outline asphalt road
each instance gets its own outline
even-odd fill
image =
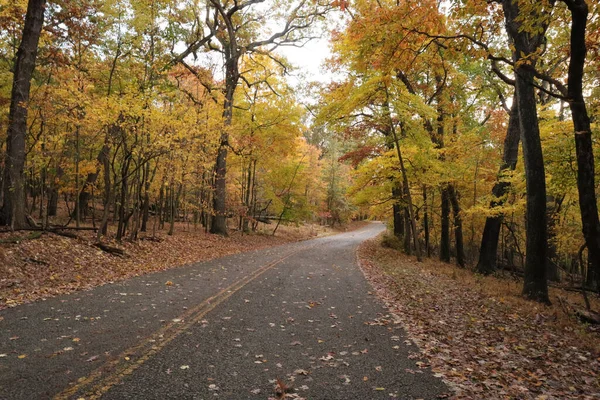
[[[414,354],[417,350],[373,295],[355,260],[355,249],[359,243],[380,233],[384,228],[382,224],[374,223],[358,231],[226,257],[108,285],[92,290],[0,311],[0,399],[261,399],[278,398],[277,392],[287,391],[287,399],[435,399],[448,390],[442,382],[417,364]]]

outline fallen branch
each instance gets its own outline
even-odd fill
[[[266,217],[256,217],[255,220],[259,222],[261,222],[265,224],[270,224],[272,223],[270,219]]]
[[[151,241],[153,242],[160,243],[164,241],[165,240],[161,238],[156,236],[143,236],[145,237],[141,237],[140,240],[147,241]]]
[[[79,235],[78,237],[75,233],[63,231],[61,230],[51,230],[50,232],[57,235],[69,238],[75,239],[79,239]]]
[[[595,312],[581,309],[575,309],[575,315],[583,322],[591,324],[595,324],[600,325],[600,313]]]
[[[591,324],[600,325],[600,313],[591,310],[587,310],[576,308],[572,305],[566,301],[560,296],[557,296],[559,303],[566,315],[574,315],[582,322]]]
[[[110,254],[121,256],[125,256],[126,254],[124,250],[116,247],[110,246],[100,242],[98,242],[94,244],[94,246]]]
[[[10,230],[12,229],[0,229],[0,233],[19,232],[21,231],[26,232],[40,232],[38,231],[47,232],[54,232],[58,230],[62,231],[66,230],[85,231],[97,231],[99,228],[91,227],[78,227],[80,228],[74,227],[62,226],[53,226],[44,228],[38,227],[33,227]]]
[[[27,262],[31,262],[37,264],[43,265],[46,266],[50,265],[48,262],[31,257],[29,257],[24,260]]]
[[[24,237],[16,236],[9,237],[5,239],[0,240],[0,243],[5,244],[16,244],[26,240],[34,240],[40,238],[43,234],[45,232],[39,231],[37,232],[33,232],[29,234],[30,235]]]

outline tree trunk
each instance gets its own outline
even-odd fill
[[[579,196],[579,201],[583,232],[589,256],[590,266],[588,273],[588,282],[593,282],[596,289],[600,289],[600,226],[595,189],[595,170],[590,120],[583,95],[583,80],[585,60],[587,51],[586,44],[586,35],[588,11],[588,6],[584,0],[565,1],[572,15],[570,46],[570,60],[568,74],[568,98],[574,126],[577,163],[578,168],[577,181]]]
[[[545,171],[541,144],[534,86],[534,75],[532,70],[535,66],[537,52],[544,41],[545,27],[535,33],[531,33],[522,26],[519,3],[512,0],[503,0],[503,6],[506,22],[506,29],[515,48],[514,56],[515,66],[515,78],[519,116],[525,168],[527,196],[526,219],[526,254],[523,293],[526,297],[539,302],[549,303],[547,280],[547,225]],[[526,57],[526,63],[522,58]]]
[[[441,193],[441,224],[440,247],[440,260],[444,262],[450,262],[451,258],[450,253],[450,225],[449,221],[450,207],[450,203],[448,186],[447,185],[442,188]]]
[[[227,157],[228,151],[229,129],[232,123],[234,94],[239,78],[239,48],[229,48],[226,57],[226,83],[223,116],[224,127],[220,138],[220,142],[215,167],[214,192],[213,201],[213,213],[210,233],[228,236],[227,230],[226,187]],[[237,46],[232,43],[230,47]]]
[[[217,159],[215,165],[215,177],[213,203],[213,213],[210,232],[217,235],[228,236],[227,230],[226,189],[226,180],[227,158],[228,149],[227,151],[228,134],[224,133],[221,136]]]
[[[117,230],[116,239],[117,241],[121,241],[121,240],[125,234],[129,217],[127,214],[129,210],[128,204],[129,190],[128,175],[129,171],[129,167],[131,159],[131,153],[126,152],[125,158],[122,165],[121,170],[121,187],[120,196],[119,219]]]
[[[252,166],[254,162],[251,160],[248,164],[247,176],[246,189],[244,196],[245,216],[243,217],[242,228],[242,232],[246,233],[250,232],[249,223],[251,211],[251,195],[253,188],[252,189],[253,177],[253,170]]]
[[[170,186],[170,198],[169,225],[170,223],[169,228],[168,235],[171,236],[174,234],[175,215],[177,210],[177,202],[175,197],[174,182],[172,182]],[[178,191],[178,193],[181,191],[181,184],[180,187]],[[176,195],[179,197],[179,194]]]
[[[110,149],[108,145],[108,132],[105,141],[105,145],[102,152],[99,157],[99,161],[100,161],[103,169],[104,185],[103,213],[100,227],[97,233],[97,240],[99,243],[102,235],[106,236],[108,229],[108,219],[110,211],[110,205],[112,202],[112,194],[111,187],[112,185],[110,175],[110,161],[109,157],[110,153]]]
[[[28,106],[30,95],[31,79],[35,66],[40,36],[44,21],[46,0],[29,0],[23,30],[22,39],[17,52],[15,64],[8,122],[7,141],[4,176],[4,197],[2,209],[0,213],[0,222],[6,225],[10,225],[13,229],[21,229],[29,226],[26,214],[26,200],[24,180],[25,151],[26,143]]]
[[[58,192],[58,188],[56,187],[54,183],[50,186],[47,203],[47,215],[50,216],[57,216],[58,200],[59,196]]]
[[[144,195],[142,209],[142,223],[140,231],[143,232],[147,232],[147,225],[149,218],[150,200],[148,192],[148,189],[146,189]]]
[[[460,206],[458,198],[458,194],[455,189],[453,185],[448,185],[449,197],[453,212],[454,222],[455,245],[456,251],[456,260],[458,265],[464,268],[466,265],[466,258],[464,250],[463,229],[462,218],[460,214]]]
[[[404,228],[404,223],[403,208],[401,204],[401,193],[402,193],[400,188],[394,187],[392,190],[392,197],[394,202],[393,207],[393,232],[396,237],[401,238],[404,234],[405,226]]]
[[[415,214],[414,212],[412,198],[408,176],[401,150],[400,143],[396,128],[392,119],[389,101],[389,93],[386,86],[385,91],[386,97],[384,105],[384,112],[386,116],[388,127],[386,136],[390,137],[395,148],[402,176],[402,183],[403,197],[406,203],[405,207],[405,251],[410,255],[410,236],[409,231],[412,231],[412,237],[417,261],[421,261],[422,259]],[[404,127],[401,123],[400,127],[402,131]]]
[[[412,238],[411,231],[411,221],[409,212],[408,207],[403,207],[402,212],[403,224],[405,228],[403,236],[404,238],[403,244],[405,253],[408,255],[412,254],[411,242]]]
[[[556,220],[561,208],[561,199],[557,200],[552,196],[548,196],[547,201],[547,211],[548,233],[548,248],[547,277],[549,281],[560,282],[560,276],[558,266],[558,253],[555,241],[557,232],[556,231]]]
[[[163,211],[165,203],[166,203],[165,198],[165,178],[163,177],[159,191],[159,196],[156,214],[156,218],[158,218],[158,225],[159,229],[163,229],[164,225]]]
[[[99,167],[97,167],[97,170],[88,174],[85,182],[79,193],[79,198],[74,211],[71,215],[75,216],[79,213],[80,216],[87,217],[89,213],[89,202],[91,198],[90,188],[95,184],[97,179],[99,175]],[[96,159],[100,165],[102,163],[102,156],[108,148],[108,144],[104,144],[98,155]]]
[[[547,288],[546,268],[547,258],[547,226],[545,172],[538,124],[535,95],[532,84],[533,76],[531,72],[522,70],[517,73],[517,84],[520,120],[526,176],[527,197],[526,220],[526,255],[524,293],[527,297],[538,301],[549,302]]]
[[[429,257],[431,256],[430,235],[429,216],[428,207],[427,200],[428,202],[427,195],[427,186],[423,184],[423,227],[425,239],[425,248],[426,256]]]
[[[503,180],[505,171],[514,171],[517,164],[520,135],[517,101],[514,97],[513,102],[510,112],[507,133],[504,141],[503,158],[497,180],[492,190],[494,198],[489,205],[491,209],[501,206],[506,202],[505,197],[510,189],[510,183]],[[502,214],[487,217],[486,220],[482,237],[477,271],[483,274],[492,274],[496,269],[496,262],[499,237],[503,218]]]

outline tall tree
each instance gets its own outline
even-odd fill
[[[600,221],[598,213],[595,178],[595,169],[592,136],[591,123],[583,93],[584,70],[587,51],[586,36],[589,8],[585,0],[561,0],[566,4],[571,15],[571,28],[569,44],[569,52],[570,56],[567,74],[567,88],[558,80],[542,74],[541,78],[558,89],[559,93],[553,95],[568,102],[572,117],[577,163],[577,185],[579,197],[579,204],[584,238],[589,256],[588,284],[600,289]]]
[[[16,229],[27,227],[28,223],[26,211],[26,199],[24,174],[26,137],[27,133],[27,117],[29,104],[31,80],[36,63],[39,41],[44,21],[46,0],[29,0],[24,24],[22,37],[17,54],[11,95],[7,139],[7,147],[5,159],[4,188],[4,199],[0,217],[2,223]]]
[[[546,194],[545,171],[542,152],[534,80],[534,69],[539,57],[549,22],[549,12],[546,6],[550,7],[554,2],[518,2],[511,0],[503,0],[502,5],[506,23],[506,29],[511,42],[515,49],[513,56],[515,75],[516,96],[523,149],[527,188],[526,231],[526,248],[525,275],[523,294],[531,299],[542,302],[549,302],[547,283],[547,243],[548,233],[546,207]]]
[[[219,141],[219,147],[214,170],[214,182],[213,213],[211,227],[211,233],[227,235],[227,201],[226,180],[230,130],[232,123],[235,93],[240,80],[245,80],[244,73],[240,70],[241,58],[256,53],[263,54],[275,59],[274,50],[281,46],[298,44],[310,40],[310,35],[302,33],[308,29],[331,8],[329,2],[321,0],[317,1],[303,0],[290,4],[285,2],[275,1],[267,5],[267,9],[257,6],[265,0],[232,1],[228,0],[207,0],[205,25],[209,32],[189,46],[177,59],[187,66],[185,58],[202,47],[219,52],[224,59],[224,84],[221,89],[223,97],[223,127]],[[260,33],[262,27],[270,19],[283,25],[264,37]]]

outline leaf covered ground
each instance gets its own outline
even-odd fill
[[[301,240],[328,233],[329,229],[317,226],[303,227],[280,227],[276,237],[269,234],[256,234],[242,235],[238,232],[232,232],[229,237],[206,234],[201,230],[188,229],[184,231],[183,225],[173,237],[160,232],[155,240],[140,240],[133,242],[107,243],[111,246],[124,250],[126,256],[113,255],[94,246],[95,234],[90,231],[70,232],[78,234],[77,240],[48,232],[40,236],[40,232],[0,233],[0,309],[31,301],[90,288],[144,274],[168,269],[198,261],[204,261],[235,253],[273,246],[293,241]]]
[[[406,256],[393,249],[381,247],[379,239],[364,243],[359,252],[362,268],[378,293],[401,320],[411,338],[422,351],[412,356],[422,359],[423,367],[431,367],[436,375],[442,377],[454,391],[453,399],[600,399],[600,333],[596,328],[582,324],[569,313],[569,305],[580,304],[580,294],[551,289],[552,306],[545,306],[524,300],[520,295],[521,283],[513,279],[480,276],[454,266],[430,260],[418,264],[413,257]],[[593,307],[598,310],[598,298],[592,300]]]

